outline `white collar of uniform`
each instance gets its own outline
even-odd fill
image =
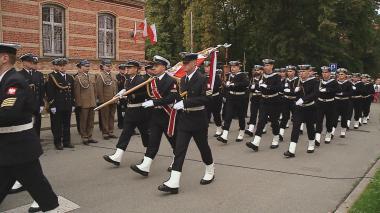
[[[29,69],[24,68],[29,74],[32,73],[32,70],[27,70]]]
[[[63,78],[64,77],[66,76],[66,73],[59,72]]]
[[[343,84],[347,82],[347,80],[341,81],[338,80],[337,82],[340,84]]]
[[[299,78],[296,76],[294,77],[290,79],[291,78],[287,78],[288,81],[291,82]]]
[[[355,85],[361,82],[362,81],[355,81],[357,82],[352,82],[353,85]]]
[[[326,85],[327,84],[335,80],[336,79],[330,79],[326,81],[324,80],[322,80],[322,84]]]
[[[3,73],[0,77],[0,83],[1,81],[5,75],[10,69],[4,72]]]
[[[240,70],[239,72],[235,73],[232,73],[231,71],[231,76],[233,77],[242,73]]]
[[[130,77],[131,82],[136,76],[135,74],[133,77]]]
[[[265,73],[262,75],[266,78],[269,78],[275,75],[277,75],[277,73],[275,72],[270,73],[272,74],[265,74]]]
[[[310,80],[315,79],[315,77],[309,77],[309,78],[303,81],[301,78],[301,82],[303,83],[306,82]]]
[[[186,77],[188,78],[189,82],[190,80],[197,71],[197,69],[195,69],[190,75],[186,75]]]
[[[166,73],[165,71],[164,73],[156,77],[160,80],[162,80],[162,79]]]

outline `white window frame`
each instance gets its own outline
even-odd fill
[[[98,57],[101,58],[110,59],[114,59],[116,56],[116,25],[116,18],[114,15],[106,13],[102,13],[98,15],[98,40],[98,45],[97,43],[98,49]],[[111,54],[107,53],[107,33],[110,33],[108,32],[112,33],[113,41],[112,46],[113,44],[113,49],[112,47],[113,52]],[[102,29],[100,26],[101,19],[106,19],[106,17],[111,17],[113,22],[113,29],[107,29],[105,20],[103,21],[104,25]],[[100,46],[100,35],[101,33],[104,39],[103,38],[103,43],[104,41],[103,51],[102,51],[104,55],[101,55]]]
[[[46,56],[64,56],[65,54],[65,9],[59,6],[49,4],[47,5],[43,5],[42,7],[42,11],[43,13],[43,8],[49,8],[50,22],[42,20],[42,38],[44,37],[43,32],[44,34],[43,27],[45,25],[50,25],[51,27],[51,40],[52,44],[51,45],[52,49],[51,52],[46,52],[45,49],[44,44],[44,40],[42,43],[43,51],[43,55]],[[57,53],[55,49],[54,28],[56,27],[61,27],[62,29],[62,42],[61,40],[62,46],[62,53]],[[58,23],[54,22],[54,9],[57,9],[62,11],[62,23]]]

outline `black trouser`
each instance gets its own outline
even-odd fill
[[[117,124],[119,129],[123,129],[124,121],[124,115],[123,117],[124,107],[120,104],[118,104],[117,107],[117,114],[118,124]]]
[[[184,131],[185,130],[179,130],[178,133],[176,142],[174,162],[172,166],[172,170],[182,172],[182,169],[183,165],[191,138],[193,138],[200,152],[202,160],[206,165],[209,165],[213,163],[213,159],[211,150],[209,146],[207,136],[208,132],[208,128],[204,128],[204,129]]]
[[[216,126],[221,126],[222,124],[221,115],[222,103],[223,101],[221,96],[219,95],[215,96],[213,96],[210,102],[207,106],[207,112],[209,122],[210,120],[212,115]]]
[[[348,104],[348,111],[347,120],[351,120],[353,116],[353,109],[354,111],[353,106],[353,99],[348,99],[350,100]]]
[[[368,117],[370,112],[370,109],[372,101],[372,97],[365,97],[367,98],[363,98],[363,117]]]
[[[317,105],[316,120],[316,133],[322,133],[324,120],[324,117],[326,117],[326,126],[327,132],[331,133],[334,122],[335,112],[334,113],[335,109],[334,101],[328,102],[322,102],[318,101]]]
[[[33,129],[34,129],[38,137],[40,138],[41,126],[41,114],[39,112],[35,112],[33,117],[34,117]]]
[[[120,136],[117,144],[116,147],[125,151],[130,141],[131,136],[134,135],[134,131],[136,127],[137,127],[140,133],[142,141],[144,147],[148,147],[149,141],[149,130],[148,132],[149,126],[149,121],[145,120],[141,121],[130,122],[128,121],[124,122],[124,125],[123,130]]]
[[[154,109],[150,123],[150,131],[149,142],[148,146],[146,150],[145,156],[154,159],[156,155],[158,152],[160,146],[162,135],[163,134],[165,135],[170,144],[172,148],[174,153],[176,137],[175,133],[171,138],[167,133],[169,121],[169,116],[162,110],[158,109]]]
[[[290,113],[292,113],[293,115],[295,105],[295,101],[290,99],[284,99],[283,102],[284,102],[283,104],[282,117],[280,123],[280,128],[285,129],[290,118]]]
[[[245,99],[245,95],[241,95],[241,98],[227,98],[226,105],[226,112],[223,128],[223,130],[229,130],[232,120],[236,114],[237,118],[238,116],[240,130],[244,130],[245,128],[245,116],[246,116],[245,112],[245,108],[244,103],[246,103]]]
[[[75,111],[74,111],[75,113],[76,125],[78,133],[81,135],[80,128],[80,119],[81,107],[75,107]]]
[[[256,125],[258,113],[259,112],[260,102],[261,99],[260,96],[252,96],[250,100],[250,118],[248,122],[248,126],[249,125],[251,124]]]
[[[354,120],[357,121],[363,116],[363,98],[353,98],[352,101],[354,112]]]
[[[55,209],[59,206],[57,196],[54,192],[49,182],[43,173],[39,160],[38,159],[31,162],[16,165],[8,166],[0,166],[0,205],[4,199],[7,195],[9,191],[12,187],[16,180],[19,181],[32,197],[39,205],[42,211],[47,211]]]
[[[50,117],[51,131],[53,135],[53,137],[56,133],[55,134],[56,130],[56,115],[51,112],[50,113]]]
[[[335,122],[333,126],[336,128],[338,123],[338,119],[340,115],[341,118],[341,127],[343,128],[347,128],[347,123],[349,112],[350,106],[349,108],[350,102],[349,104],[350,100],[348,99],[346,100],[336,100],[335,103],[335,115],[334,122]]]
[[[261,137],[263,133],[263,130],[268,120],[271,122],[271,126],[273,135],[278,135],[279,133],[279,118],[281,110],[281,106],[279,106],[279,103],[262,103],[260,104],[259,113],[259,119],[258,121],[256,130],[255,135]]]
[[[300,133],[300,127],[302,123],[305,123],[306,125],[308,137],[309,140],[314,140],[315,138],[315,129],[314,125],[315,121],[314,120],[315,116],[309,116],[316,113],[316,107],[313,105],[306,107],[302,107],[296,106],[294,111],[293,118],[293,127],[291,135],[291,142],[299,143],[298,142],[298,141]]]
[[[71,115],[72,111],[57,111],[55,115],[54,114],[55,126],[55,134],[53,135],[54,137],[54,143],[55,145],[59,145],[63,144],[65,146],[70,144],[70,135]]]

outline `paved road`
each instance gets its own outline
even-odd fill
[[[373,108],[372,117],[369,124],[356,131],[349,131],[346,139],[335,138],[331,144],[322,144],[314,154],[306,154],[306,135],[302,136],[294,159],[284,159],[282,154],[288,147],[290,128],[286,133],[285,142],[276,150],[269,150],[271,138],[270,133],[264,136],[260,152],[254,153],[245,147],[244,143],[237,143],[232,141],[225,145],[219,143],[211,136],[210,141],[216,164],[216,179],[213,184],[206,186],[200,186],[199,181],[203,175],[204,167],[200,161],[200,156],[194,143],[191,144],[184,167],[180,193],[174,196],[161,194],[156,188],[170,175],[166,170],[170,162],[171,151],[165,139],[162,145],[159,154],[154,163],[149,178],[144,178],[136,174],[129,169],[129,165],[142,159],[144,150],[138,136],[134,137],[123,160],[122,165],[118,168],[112,167],[102,159],[102,155],[112,153],[117,140],[109,141],[103,141],[96,146],[84,146],[79,143],[79,139],[73,127],[73,139],[77,144],[76,148],[72,150],[56,151],[51,144],[45,145],[45,153],[41,158],[45,172],[57,193],[81,207],[73,212],[163,212],[167,213],[190,212],[299,212],[332,212],[352,189],[354,185],[380,155],[380,105],[376,104]],[[32,202],[32,198],[24,191],[16,195],[8,196],[0,207],[0,211],[12,209]],[[47,141],[51,141],[51,135],[49,131],[44,131],[42,137]],[[237,128],[231,134],[231,139],[237,137]],[[210,136],[214,131],[214,125],[210,125]],[[100,134],[97,128],[96,137],[100,139]],[[236,121],[232,126],[237,127]]]

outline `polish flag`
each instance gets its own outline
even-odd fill
[[[148,31],[148,35],[150,39],[150,40],[153,45],[157,43],[157,33],[155,24],[153,24],[149,26]]]
[[[139,29],[143,30],[143,38],[149,37],[148,36],[148,30],[147,19],[144,19],[144,23],[143,21],[139,26]]]
[[[134,25],[133,38],[136,45],[137,41],[137,24],[135,20]]]
[[[179,62],[169,70],[168,69],[168,74],[169,74],[176,77],[181,78],[186,75],[185,70],[184,72],[183,62]],[[198,68],[199,67],[200,67],[206,59],[208,56],[209,55],[199,54],[198,53],[198,57],[196,63]]]

